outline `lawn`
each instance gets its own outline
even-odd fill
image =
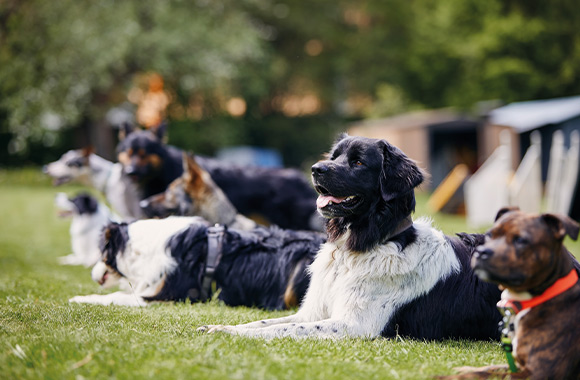
[[[214,301],[206,304],[158,304],[145,308],[69,304],[67,300],[72,296],[101,292],[97,284],[91,281],[89,269],[57,265],[56,257],[70,253],[69,222],[56,216],[53,200],[57,190],[73,194],[82,188],[71,186],[56,189],[36,170],[21,171],[0,171],[0,352],[0,376],[4,379],[107,379],[326,379],[427,379],[438,374],[450,374],[454,366],[502,363],[504,359],[498,344],[491,342],[451,341],[434,343],[404,339],[354,339],[330,341],[280,339],[267,341],[236,337],[222,334],[206,335],[195,332],[197,327],[209,323],[235,324],[265,318],[282,316],[291,312],[270,312],[247,308],[231,308]],[[433,218],[436,224],[447,233],[466,231],[463,218],[436,214]],[[419,196],[417,215],[426,215],[425,196]],[[579,245],[568,242],[574,253],[580,252]]]

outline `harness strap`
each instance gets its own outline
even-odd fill
[[[206,261],[204,268],[203,281],[202,279],[201,298],[203,302],[210,297],[212,290],[213,277],[222,255],[223,239],[225,232],[225,227],[222,225],[215,224],[217,225],[207,228],[208,249]]]

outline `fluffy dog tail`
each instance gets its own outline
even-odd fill
[[[118,254],[123,254],[126,248],[129,237],[128,232],[128,223],[120,223],[112,222],[104,227],[99,245],[102,255],[103,261],[112,268],[116,269],[116,258]]]

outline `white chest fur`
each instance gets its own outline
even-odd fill
[[[335,242],[324,244],[310,268],[312,279],[303,307],[300,311],[310,320],[351,318],[355,324],[369,328],[363,335],[375,336],[380,333],[396,309],[431,290],[437,282],[460,270],[460,265],[454,251],[441,232],[433,229],[428,221],[420,220],[414,223],[417,231],[417,240],[402,251],[397,244],[390,242],[379,246],[368,252],[361,253],[348,251],[343,247],[347,237]]]

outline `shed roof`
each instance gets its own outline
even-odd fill
[[[369,129],[382,128],[397,129],[420,128],[433,124],[443,123],[457,120],[462,116],[449,107],[445,109],[431,110],[422,110],[405,113],[386,118],[378,119],[368,119],[351,124],[351,128],[362,128]]]
[[[489,122],[492,124],[512,127],[520,132],[525,132],[549,124],[557,124],[565,121],[580,115],[580,96],[544,100],[540,100],[512,103],[506,106],[495,109],[489,113]]]

